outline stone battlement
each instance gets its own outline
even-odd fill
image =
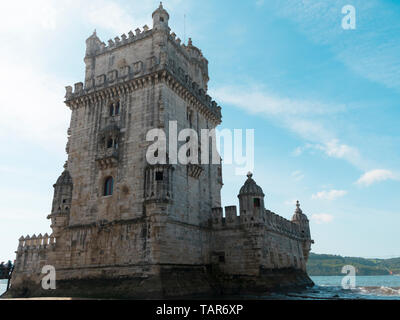
[[[236,206],[228,206],[224,208],[212,208],[212,227],[216,230],[231,228],[237,228],[243,226],[251,226],[253,224],[263,225],[268,231],[272,231],[289,236],[297,238],[304,238],[300,230],[299,225],[280,216],[264,208],[264,214],[260,217],[256,218],[250,216],[238,215],[238,211]]]
[[[143,26],[143,31],[139,28],[135,29],[135,33],[129,31],[127,36],[125,33],[121,35],[107,41],[108,45],[104,42],[100,42],[97,50],[91,52],[87,52],[86,56],[96,56],[108,53],[114,50],[151,36],[154,32],[147,25]],[[187,46],[179,37],[178,38],[175,32],[168,32],[168,39],[173,43],[180,49],[180,53],[184,55],[188,60],[195,58],[199,60],[203,60],[208,63],[207,59],[203,55],[201,50],[196,47],[192,45],[192,41],[189,37],[189,42]]]
[[[47,247],[55,245],[56,241],[55,235],[51,234],[50,236],[46,233],[43,237],[40,233],[38,236],[34,235],[31,238],[29,235],[25,237],[21,236],[19,240],[18,252],[20,252],[35,249],[47,248]]]

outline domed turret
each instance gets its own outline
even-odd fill
[[[304,214],[303,213],[300,207],[300,204],[298,200],[296,204],[296,209],[294,214],[292,218],[292,220],[293,222],[298,221],[308,222],[309,221],[306,215]]]
[[[55,185],[54,186],[68,185],[72,185],[72,179],[68,171],[66,169],[57,180]]]
[[[300,228],[301,234],[302,232],[303,237],[308,238],[310,237],[310,234],[309,221],[306,215],[301,210],[299,201],[297,201],[296,205],[296,209],[294,214],[292,218],[292,222],[298,224]]]
[[[305,271],[305,265],[308,261],[309,253],[311,249],[311,244],[315,242],[311,239],[310,227],[309,226],[309,221],[306,215],[301,210],[299,201],[297,201],[296,205],[296,209],[291,221],[299,226],[299,230],[303,239],[302,243],[302,247],[304,256],[304,261],[306,262],[302,265]]]
[[[168,30],[169,26],[168,28],[169,15],[167,11],[163,8],[162,2],[160,2],[160,4],[158,8],[154,11],[152,15],[153,21],[153,30]]]
[[[72,198],[73,181],[67,169],[64,171],[57,180],[56,184],[53,185],[54,189],[53,204],[51,214],[47,217],[52,220],[52,227],[54,234],[58,234],[58,233],[68,222],[69,214],[71,206]]]
[[[86,40],[86,56],[89,56],[94,55],[100,50],[102,41],[99,39],[95,30],[91,36]]]
[[[256,183],[252,178],[253,174],[249,172],[247,176],[248,178],[240,190],[238,197],[240,206],[240,214],[243,218],[245,223],[248,222],[253,222],[260,221],[264,216],[265,211],[264,200],[264,194],[262,188],[256,184]]]
[[[251,195],[264,197],[265,196],[261,187],[257,185],[255,181],[252,179],[253,175],[253,174],[249,172],[247,175],[248,178],[240,190],[239,195],[239,196],[246,195]]]

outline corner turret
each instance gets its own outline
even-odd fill
[[[247,175],[248,178],[240,190],[238,197],[240,206],[240,215],[245,219],[244,221],[249,223],[254,222],[260,221],[264,216],[265,207],[264,202],[264,198],[265,196],[261,187],[257,185],[255,181],[252,179],[253,175],[250,171]]]
[[[303,212],[300,207],[300,203],[298,200],[296,204],[296,209],[294,214],[292,218],[292,222],[298,225],[300,230],[301,235],[303,239],[303,250],[305,262],[307,262],[308,261],[309,253],[311,249],[311,244],[315,243],[314,242],[311,238],[310,228],[309,225],[309,221],[307,217]]]
[[[300,228],[300,231],[303,236],[307,238],[310,238],[310,234],[309,221],[307,217],[303,212],[300,207],[300,203],[298,200],[296,204],[296,209],[294,214],[292,218],[292,222],[298,224]]]
[[[47,218],[52,221],[51,228],[53,229],[54,235],[57,235],[63,227],[64,228],[68,223],[69,217],[72,199],[73,182],[68,170],[65,169],[61,176],[57,180],[56,184],[53,185],[54,189],[54,194],[53,199],[52,210],[51,214]]]
[[[93,33],[86,41],[86,56],[90,56],[95,55],[99,50],[100,52],[102,42],[101,41],[97,36],[96,30],[95,29]]]
[[[160,2],[160,4],[158,8],[154,11],[152,15],[153,21],[153,29],[154,31],[158,30],[162,30],[169,31],[168,23],[169,21],[169,15],[167,11],[163,8],[162,2]]]

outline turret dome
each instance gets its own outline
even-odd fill
[[[66,169],[57,180],[56,185],[72,185],[72,179],[68,171]]]
[[[300,207],[300,203],[298,200],[296,204],[296,209],[294,214],[292,218],[292,221],[307,221],[308,223],[308,219],[307,217],[302,211]]]
[[[158,8],[153,12],[152,16],[154,19],[154,15],[158,14],[158,15],[162,17],[162,16],[166,16],[167,18],[168,19],[169,19],[169,15],[167,11],[164,8],[162,4],[162,2],[160,2],[160,4]]]
[[[248,178],[240,190],[239,195],[240,196],[245,195],[260,196],[264,196],[264,194],[262,188],[256,184],[256,183],[252,178],[253,174],[249,172],[247,175]]]

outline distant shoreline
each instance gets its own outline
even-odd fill
[[[391,275],[395,277],[400,274],[400,258],[382,259],[371,259],[355,257],[343,257],[339,255],[318,254],[310,253],[309,259],[307,265],[307,271],[310,276],[343,276],[342,268],[347,265],[355,266],[357,275],[362,276],[378,276]]]

